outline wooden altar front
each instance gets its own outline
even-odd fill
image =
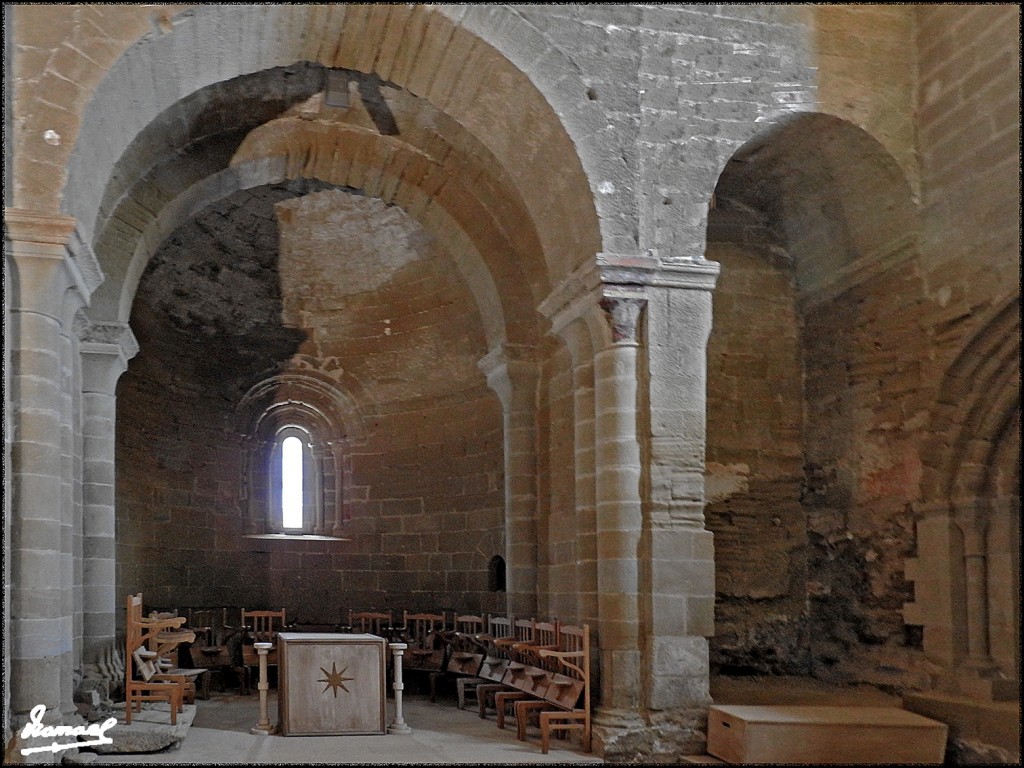
[[[277,635],[279,666],[278,732],[282,735],[333,735],[384,734],[386,730],[386,665],[387,641],[379,636],[366,634],[294,633],[283,632]]]

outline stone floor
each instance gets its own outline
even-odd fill
[[[259,719],[259,701],[256,695],[242,696],[235,693],[213,693],[208,701],[197,700],[195,716],[187,735],[178,748],[147,754],[103,754],[90,761],[93,765],[170,763],[177,764],[320,764],[511,764],[515,763],[552,764],[603,763],[601,759],[582,752],[578,742],[554,739],[548,755],[541,754],[537,729],[532,727],[527,742],[517,741],[514,726],[498,729],[492,713],[487,719],[480,719],[475,709],[458,710],[454,700],[439,697],[437,703],[431,703],[426,695],[410,694],[403,699],[404,720],[412,729],[411,733],[361,736],[256,736],[249,732]],[[270,691],[270,720],[276,722],[276,691]],[[388,722],[394,718],[394,701],[388,700]]]
[[[179,747],[147,754],[98,754],[92,764],[235,764],[314,763],[349,764],[563,764],[602,763],[602,759],[582,752],[578,741],[554,740],[549,754],[541,755],[537,727],[531,726],[528,741],[518,742],[513,729],[498,730],[493,714],[480,720],[473,700],[465,711],[457,708],[453,692],[444,692],[434,704],[423,693],[407,692],[404,701],[404,720],[412,729],[412,733],[369,736],[293,737],[251,735],[250,731],[259,718],[259,700],[255,694],[245,696],[229,691],[213,693],[208,701],[197,701],[191,727]],[[901,707],[901,699],[871,686],[836,687],[805,678],[712,678],[711,693],[717,704],[793,704]],[[276,691],[270,691],[270,720],[276,722]],[[707,755],[691,757],[687,762],[719,763]],[[388,723],[394,719],[394,702],[388,699]]]

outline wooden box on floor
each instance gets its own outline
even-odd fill
[[[368,634],[284,633],[277,635],[279,670],[279,732],[283,735],[335,735],[382,734],[386,732],[385,713],[385,678],[387,642],[384,638]]]
[[[707,752],[733,764],[799,763],[812,764],[897,764],[901,763],[942,764],[945,753],[947,725],[895,707],[820,706],[745,706],[715,705],[709,709]]]

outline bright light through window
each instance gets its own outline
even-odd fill
[[[290,436],[285,439],[282,444],[282,524],[284,528],[301,528],[303,524],[302,516],[303,498],[302,442],[298,437]]]

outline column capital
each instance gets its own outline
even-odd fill
[[[585,317],[603,298],[629,295],[644,298],[649,287],[710,291],[714,290],[720,270],[719,263],[701,259],[666,264],[658,258],[657,251],[651,250],[645,253],[621,254],[603,252],[596,254],[594,260],[584,263],[563,280],[538,306],[538,311],[550,320],[553,333],[559,334],[573,321]]]
[[[506,342],[496,346],[478,361],[478,366],[487,378],[488,385],[497,393],[507,411],[511,404],[511,396],[513,392],[532,392],[539,372],[539,366],[534,349],[523,345],[510,344]]]
[[[609,326],[612,344],[637,344],[640,315],[647,299],[627,296],[604,296],[599,303]]]
[[[61,297],[48,294],[76,288],[82,303],[86,304],[93,292],[104,280],[103,272],[91,248],[81,235],[75,219],[66,215],[47,213],[25,209],[4,207],[4,220],[5,248],[19,271],[19,305],[26,309],[25,300],[31,295],[39,301],[52,306]],[[38,268],[45,264],[44,269],[54,270],[60,265],[66,273],[58,280]],[[35,275],[27,275],[30,266],[35,267]],[[30,294],[26,289],[44,292]]]
[[[84,323],[77,329],[77,334],[83,353],[108,354],[114,354],[121,358],[126,363],[138,353],[139,345],[135,336],[129,325],[123,322],[90,322],[86,319]]]

